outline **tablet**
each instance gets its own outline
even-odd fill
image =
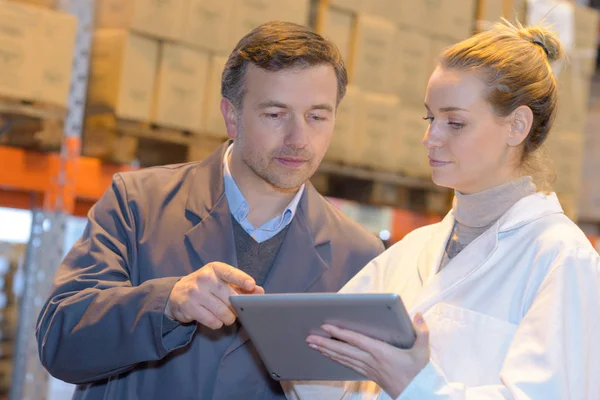
[[[329,337],[320,327],[325,323],[356,331],[365,335],[384,341],[401,348],[410,348],[414,343],[416,336],[411,320],[398,294],[351,294],[329,293],[302,293],[292,294],[240,295],[230,297],[230,301],[236,312],[240,322],[247,332],[272,378],[276,380],[327,380],[332,381],[367,380],[362,375],[322,355],[308,346],[306,339],[309,333]]]

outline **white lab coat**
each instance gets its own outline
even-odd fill
[[[470,244],[438,273],[441,258],[454,223],[453,212],[449,213],[442,222],[415,230],[371,262],[343,288],[342,292],[399,292],[411,316],[421,311],[430,330],[431,359],[429,363],[397,399],[481,399],[600,400],[600,257],[580,229],[564,215],[556,196],[538,193],[522,199],[485,232]],[[374,382],[283,382],[288,399],[391,399]]]

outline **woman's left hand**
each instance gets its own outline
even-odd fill
[[[369,379],[375,382],[389,395],[394,398],[400,395],[416,375],[428,364],[430,355],[429,344],[429,330],[422,316],[419,312],[414,318],[414,324],[416,332],[416,340],[412,348],[404,350],[378,340],[370,338],[361,334],[329,325],[324,325],[322,328],[335,339],[326,338],[316,335],[311,335],[306,339],[309,346],[335,361],[350,368]]]

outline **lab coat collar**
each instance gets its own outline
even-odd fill
[[[431,234],[418,258],[417,265],[419,276],[423,289],[411,308],[411,313],[424,312],[443,298],[450,291],[474,273],[492,256],[498,245],[499,234],[505,232],[522,227],[545,216],[564,212],[555,193],[548,194],[536,193],[520,200],[494,224],[451,260],[442,271],[438,270],[449,238],[455,222],[453,211],[449,212],[443,220],[435,226],[431,226]]]
[[[558,214],[564,212],[557,197],[556,193],[552,193],[546,194],[539,192],[524,198],[519,201],[512,207],[499,219],[498,224],[499,225],[498,232],[505,232],[516,229],[546,216],[553,214]]]

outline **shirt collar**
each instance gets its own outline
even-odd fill
[[[226,197],[229,204],[230,212],[237,217],[241,217],[240,220],[245,220],[250,210],[248,204],[239,188],[235,182],[230,170],[228,160],[234,145],[233,142],[225,152],[223,159],[224,188]],[[304,183],[281,215],[270,221],[265,224],[265,228],[275,230],[280,228],[284,225],[289,223],[294,217],[305,188]]]
[[[230,145],[225,152],[223,162],[224,188],[230,211],[234,216],[241,216],[241,219],[245,219],[249,211],[249,207],[243,195],[239,189],[230,171],[228,163],[228,158],[233,145]]]

